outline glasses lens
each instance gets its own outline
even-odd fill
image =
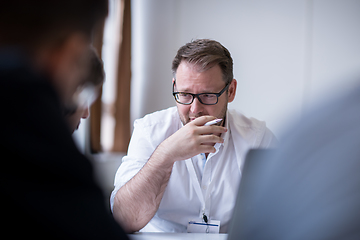
[[[175,96],[177,101],[184,104],[188,104],[192,102],[192,100],[193,96],[191,94],[183,93],[177,93]]]
[[[214,94],[203,94],[199,95],[199,97],[203,103],[204,104],[212,105],[217,103],[218,99],[216,95]]]

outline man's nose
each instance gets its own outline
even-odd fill
[[[203,110],[203,104],[195,97],[191,105],[190,110],[193,113],[201,113]]]
[[[82,114],[81,118],[84,119],[88,118],[90,114],[89,107],[86,107],[84,110],[83,114]]]

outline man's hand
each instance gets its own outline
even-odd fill
[[[203,126],[207,122],[216,119],[215,117],[211,116],[202,116],[190,122],[176,132],[160,144],[157,149],[158,153],[165,155],[167,159],[171,159],[171,165],[176,161],[183,160],[190,158],[201,153],[214,153],[215,151],[214,144],[218,143],[222,143],[224,140],[219,136],[228,130],[224,127],[215,125],[207,126]]]

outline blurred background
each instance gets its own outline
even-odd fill
[[[142,117],[146,114],[176,105],[172,95],[172,81],[171,63],[179,47],[196,38],[210,38],[218,41],[230,50],[234,63],[234,77],[239,81],[235,101],[228,106],[232,109],[236,109],[247,116],[266,121],[267,125],[280,140],[283,130],[309,108],[328,98],[332,98],[360,83],[360,0],[182,0],[110,0],[110,14],[104,25],[100,53],[104,62],[106,77],[102,92],[95,109],[91,109],[91,117],[82,123],[80,128],[74,136],[81,150],[92,158],[99,181],[107,196],[112,189],[113,177],[126,151],[134,120]]]

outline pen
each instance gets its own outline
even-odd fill
[[[215,124],[223,120],[221,119],[216,119],[211,121],[210,121],[204,124],[204,126],[207,126]]]

